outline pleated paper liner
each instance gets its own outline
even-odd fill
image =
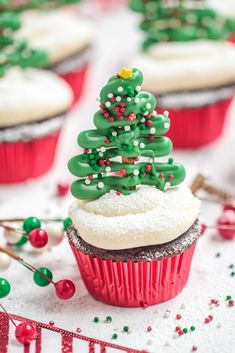
[[[83,90],[84,92],[84,87],[86,79],[88,69],[89,65],[87,64],[77,70],[71,71],[64,74],[59,74],[60,77],[66,81],[72,90],[73,92],[73,105],[77,104],[82,96]]]
[[[73,245],[72,240],[70,240],[70,244],[82,276],[84,282],[90,294],[96,299],[110,305],[125,307],[137,307],[153,305],[169,300],[179,294],[186,284],[189,275],[191,262],[195,248],[196,242],[189,248],[185,251],[177,255],[160,260],[144,261],[137,262],[131,261],[124,262],[120,261],[105,260],[93,257],[82,252]]]
[[[231,96],[230,98],[208,105],[201,107],[193,108],[171,109],[158,107],[156,112],[161,113],[165,110],[169,111],[169,116],[171,120],[171,127],[169,131],[166,135],[172,140],[174,147],[179,148],[195,148],[203,146],[213,142],[219,138],[222,134],[224,127],[227,113],[233,99]]]
[[[28,141],[10,142],[4,142],[0,143],[0,183],[13,183],[22,182],[32,178],[35,178],[40,176],[47,172],[51,167],[54,161],[56,148],[60,133],[60,129],[55,132],[46,136]]]

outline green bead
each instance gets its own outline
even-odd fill
[[[98,153],[96,149],[92,149],[92,153],[95,154],[97,154]]]
[[[128,151],[132,151],[132,146],[127,146],[126,150]]]
[[[89,159],[91,159],[91,160],[95,158],[94,154],[90,153],[92,154],[89,154]]]
[[[103,177],[101,173],[100,172],[97,176],[98,179],[102,179],[102,177]]]
[[[89,164],[91,165],[89,166],[93,166],[97,163],[96,162],[95,160],[90,160]]]
[[[96,323],[100,322],[99,321],[99,318],[98,317],[94,317],[93,321]]]
[[[232,264],[230,265],[229,266],[230,269],[234,268],[234,265]]]
[[[99,171],[100,170],[100,166],[96,165],[95,165],[93,169],[96,171]]]
[[[183,331],[185,334],[189,331],[188,330],[187,328],[184,328]]]
[[[5,279],[4,278],[0,278],[0,298],[3,298],[7,296],[10,292],[11,287],[9,282]]]
[[[124,326],[123,329],[124,332],[128,332],[129,331],[129,327],[128,326]]]
[[[83,153],[82,156],[83,159],[86,159],[87,158],[87,154],[85,153]]]
[[[146,126],[144,125],[140,125],[140,130],[145,130],[146,128]]]
[[[115,332],[112,336],[112,339],[117,339],[118,337],[118,336]]]
[[[175,161],[174,160],[171,156],[168,160],[168,163],[171,164]]]
[[[195,329],[195,326],[191,326],[190,329],[191,331],[195,331],[196,327]]]
[[[42,273],[47,277],[51,279],[53,278],[52,272],[48,269],[43,267],[41,267],[36,270],[39,271],[39,272],[35,272],[33,278],[34,282],[39,286],[44,287],[49,285],[50,283],[44,276],[39,273],[40,271]]]
[[[33,230],[37,228],[40,228],[41,227],[41,223],[39,219],[35,217],[29,217],[25,219],[23,223],[23,228],[26,233],[29,233]]]
[[[235,276],[235,272],[231,272],[231,276],[234,277]]]
[[[15,242],[14,246],[19,247],[20,247],[27,243],[28,241],[28,237],[24,235],[23,235],[20,240],[16,243]]]
[[[221,256],[221,253],[219,252],[215,254],[217,255],[216,256],[217,258]]]
[[[231,300],[232,298],[232,296],[231,295],[227,295],[226,298],[226,300]]]
[[[64,227],[64,230],[68,230],[68,229],[72,224],[72,219],[70,217],[66,217],[68,218],[64,219],[63,223]]]
[[[134,130],[136,130],[137,126],[138,125],[133,124],[132,126],[131,124],[131,129]]]
[[[140,169],[140,173],[144,173],[145,172],[145,168],[141,167]]]
[[[106,319],[107,322],[112,322],[112,317],[111,316],[107,316]]]
[[[144,175],[142,174],[140,174],[139,177],[140,179],[144,179]]]
[[[147,110],[147,109],[144,105],[142,108],[141,106],[141,111],[145,113]]]

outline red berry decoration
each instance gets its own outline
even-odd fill
[[[69,299],[75,294],[76,288],[73,282],[65,279],[66,280],[61,280],[55,283],[55,286],[56,294],[59,298],[64,300]]]
[[[70,185],[68,184],[70,183],[59,183],[57,186],[57,195],[60,196],[64,196],[68,193]]]
[[[23,344],[28,344],[33,340],[36,338],[36,330],[35,326],[29,323],[25,322],[26,323],[22,323],[17,326],[15,332],[15,336],[18,341]]]
[[[222,238],[229,240],[233,239],[235,236],[235,212],[231,210],[225,210],[222,215],[218,218],[217,223],[218,227],[218,231]],[[229,227],[233,227],[233,229],[224,229],[222,228],[227,226]]]
[[[42,229],[38,228],[37,228],[33,230],[29,233],[29,241],[32,246],[36,248],[43,248],[48,242],[48,235],[46,231]]]

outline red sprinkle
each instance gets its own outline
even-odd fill
[[[105,162],[103,159],[100,159],[98,162],[98,163],[100,166],[104,166]]]
[[[206,324],[209,323],[210,323],[211,319],[208,317],[206,317],[205,320],[204,320]]]
[[[110,165],[111,163],[111,161],[110,160],[106,160],[105,163],[106,165]]]
[[[145,170],[149,172],[150,170],[151,172],[152,166],[151,165],[146,165]]]
[[[114,118],[112,117],[110,117],[109,120],[110,122],[114,122]]]
[[[91,173],[89,176],[88,174],[88,179],[92,180],[93,179],[93,175]]]
[[[147,329],[148,332],[151,332],[152,331],[152,327],[150,326],[148,326]]]
[[[102,103],[100,106],[101,109],[105,109],[105,107]]]
[[[109,100],[112,102],[116,102],[116,99],[117,98],[113,97]]]
[[[120,191],[116,191],[116,195],[119,196],[121,195],[121,192]]]
[[[124,117],[123,116],[119,116],[119,121],[123,121],[124,119]]]
[[[148,306],[145,302],[143,305],[144,310],[145,309],[149,308],[148,307]]]
[[[176,317],[177,320],[180,320],[182,318],[181,314],[177,314]]]
[[[180,336],[184,334],[184,331],[181,329],[178,330],[178,335]]]
[[[57,186],[57,195],[60,196],[64,196],[68,193],[70,185],[70,184],[66,182],[64,183],[59,183]]]
[[[111,117],[110,116],[110,114],[108,113],[104,113],[104,117],[107,118]]]
[[[150,135],[149,138],[149,140],[154,140],[155,138],[155,136],[154,135]]]
[[[123,107],[121,109],[120,107],[120,112],[123,113],[124,113],[126,109]]]
[[[211,304],[219,305],[219,300],[215,299],[211,299],[210,305]]]
[[[172,174],[168,176],[169,181],[170,180],[173,180],[174,178],[174,174],[173,176]]]
[[[105,142],[105,144],[110,144],[110,140],[108,138]]]
[[[205,232],[207,228],[208,227],[204,224],[201,224],[201,234],[202,236]]]
[[[85,148],[87,149],[84,149],[84,153],[89,153],[89,149]]]
[[[192,346],[192,351],[197,351],[198,347],[195,345]]]
[[[118,106],[117,106],[113,109],[117,112],[119,112],[120,107]]]
[[[182,329],[181,328],[180,326],[176,326],[175,331],[177,332]]]
[[[162,173],[160,173],[159,176],[160,179],[163,179],[165,175]]]
[[[82,329],[78,328],[76,330],[77,333],[80,333],[82,331],[80,330]]]
[[[147,115],[146,118],[146,119],[150,119],[152,115],[151,113]]]
[[[229,306],[234,306],[234,300],[229,300],[229,303],[228,301]]]
[[[121,107],[125,107],[126,104],[123,102],[121,103],[120,104]]]
[[[148,120],[146,123],[146,126],[150,127],[153,123],[152,120]]]
[[[213,319],[213,315],[210,315],[208,316],[211,322]]]
[[[55,323],[52,319],[50,322],[49,320],[49,325],[52,326],[56,325],[55,324]]]

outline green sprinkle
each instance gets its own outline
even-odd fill
[[[121,149],[125,151],[127,149],[127,145],[123,144],[121,145]]]
[[[127,146],[126,150],[129,151],[133,150],[132,149],[132,146]]]
[[[187,328],[184,328],[183,331],[185,334],[189,331],[188,330]]]
[[[85,153],[83,153],[82,156],[83,159],[86,159],[87,158],[87,154]]]
[[[234,265],[232,264],[230,265],[229,266],[230,269],[234,268]]]
[[[168,160],[168,163],[171,164],[175,161],[174,160],[171,156]]]
[[[234,277],[235,276],[235,272],[231,272],[231,276]]]
[[[96,323],[100,322],[99,321],[99,318],[98,317],[94,317],[93,321]]]
[[[129,331],[129,327],[128,326],[124,326],[123,329],[124,332],[128,332]]]
[[[68,218],[64,219],[63,223],[64,227],[65,232],[72,223],[72,219],[70,217],[66,217]]]
[[[137,127],[134,123],[131,127],[132,130],[135,130]]]
[[[147,110],[147,109],[144,105],[141,109],[141,111],[145,113]]]
[[[112,336],[112,339],[117,339],[118,337],[118,336],[115,332]]]
[[[226,298],[226,300],[231,300],[232,298],[232,296],[231,295],[227,295]]]
[[[140,179],[144,179],[144,175],[142,174],[140,174],[139,177]]]
[[[96,161],[94,160],[90,160],[89,164],[92,166],[94,166],[96,163]]]
[[[95,158],[94,154],[90,153],[92,154],[89,154],[89,159],[94,159]]]
[[[112,322],[112,317],[111,316],[107,316],[106,318],[106,322]]]
[[[92,149],[92,153],[95,154],[97,154],[98,153],[96,149]]]
[[[216,256],[217,258],[221,256],[221,253],[219,252],[215,254],[217,255]]]
[[[190,329],[191,331],[195,331],[196,327],[195,329],[195,326],[191,326]]]
[[[99,178],[97,179],[102,179],[102,174],[100,172],[97,177]]]
[[[100,169],[101,168],[97,165],[95,165],[94,168],[95,171],[99,171]]]

